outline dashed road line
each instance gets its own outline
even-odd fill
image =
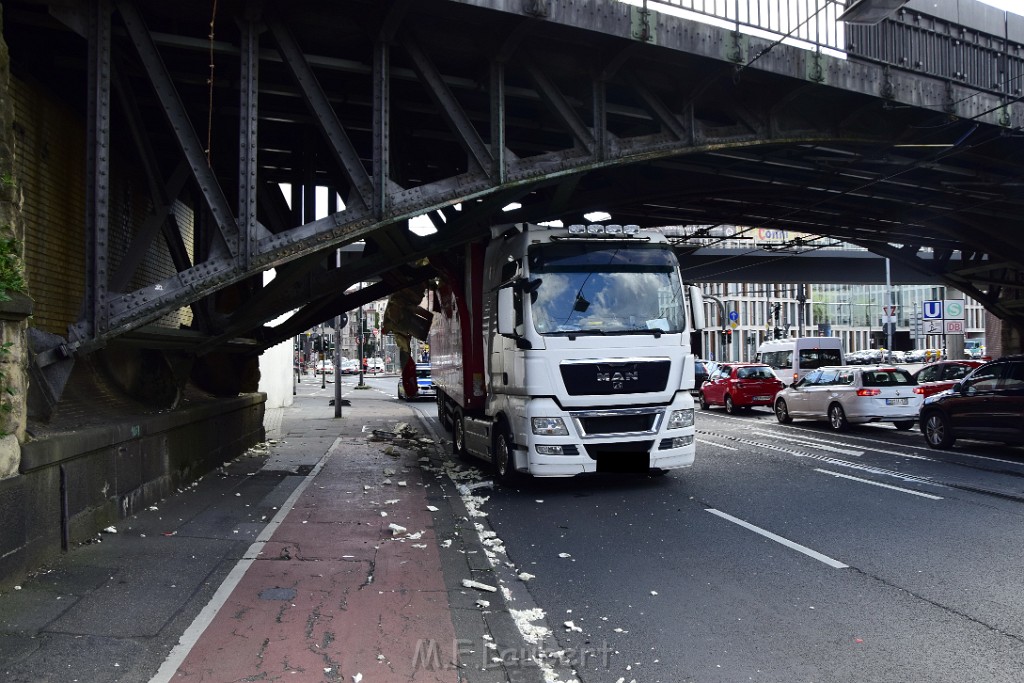
[[[823,469],[815,468],[815,471],[837,477],[855,481],[905,493],[933,500],[943,500],[942,497],[886,484],[841,473]]]
[[[848,568],[848,565],[788,539],[777,535],[762,528],[713,508],[706,508],[706,511],[765,537],[789,548],[797,551],[836,569]]]

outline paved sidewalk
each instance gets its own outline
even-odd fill
[[[488,656],[498,642],[506,652],[528,649],[505,606],[504,594],[464,587],[463,579],[497,587],[501,584],[455,484],[442,473],[447,445],[390,436],[398,423],[409,423],[420,437],[437,438],[409,405],[347,389],[341,418],[334,418],[333,386],[298,384],[295,405],[268,413],[269,443],[140,515],[124,520],[94,543],[79,546],[0,599],[0,679],[7,682],[266,681],[541,681],[544,676],[535,666],[520,666],[514,658]]]

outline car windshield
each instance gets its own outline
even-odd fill
[[[531,310],[535,329],[545,335],[602,334],[627,334],[641,331],[682,332],[685,327],[682,286],[678,274],[676,258],[672,251],[657,245],[588,243],[540,244],[531,249],[529,257]]]

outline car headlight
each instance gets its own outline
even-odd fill
[[[562,418],[558,417],[534,417],[532,420],[532,430],[535,435],[554,436],[568,436],[568,430]]]
[[[667,427],[669,429],[675,429],[692,426],[694,425],[694,409],[690,408],[691,409],[676,410],[671,412]]]

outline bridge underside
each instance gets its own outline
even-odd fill
[[[360,304],[432,279],[454,249],[483,235],[497,222],[583,221],[589,211],[608,211],[616,223],[684,227],[696,243],[721,225],[777,228],[808,234],[799,247],[814,247],[817,236],[852,242],[921,274],[959,288],[1017,329],[1024,328],[1021,270],[1024,265],[1022,107],[950,82],[821,55],[607,0],[560,3],[503,0],[295,0],[288,4],[235,1],[197,1],[146,3],[129,0],[7,0],[3,15],[13,77],[36,84],[78,114],[84,135],[86,256],[82,316],[69,322],[67,338],[39,342],[37,369],[60,396],[52,367],[122,340],[202,357],[226,352],[249,357]],[[140,267],[154,250],[168,254],[173,267],[155,275]],[[409,219],[426,214],[437,231],[424,237],[409,230]],[[188,330],[171,330],[166,317],[185,308],[191,312]],[[116,192],[117,178],[129,175],[140,198]],[[317,188],[328,188],[327,216],[317,214]],[[142,202],[144,215],[127,220],[122,205]],[[277,275],[267,286],[257,276],[271,267]],[[296,312],[283,324],[267,324],[290,310]],[[356,291],[352,285],[373,280],[378,284]],[[338,251],[361,240],[366,248]]]

